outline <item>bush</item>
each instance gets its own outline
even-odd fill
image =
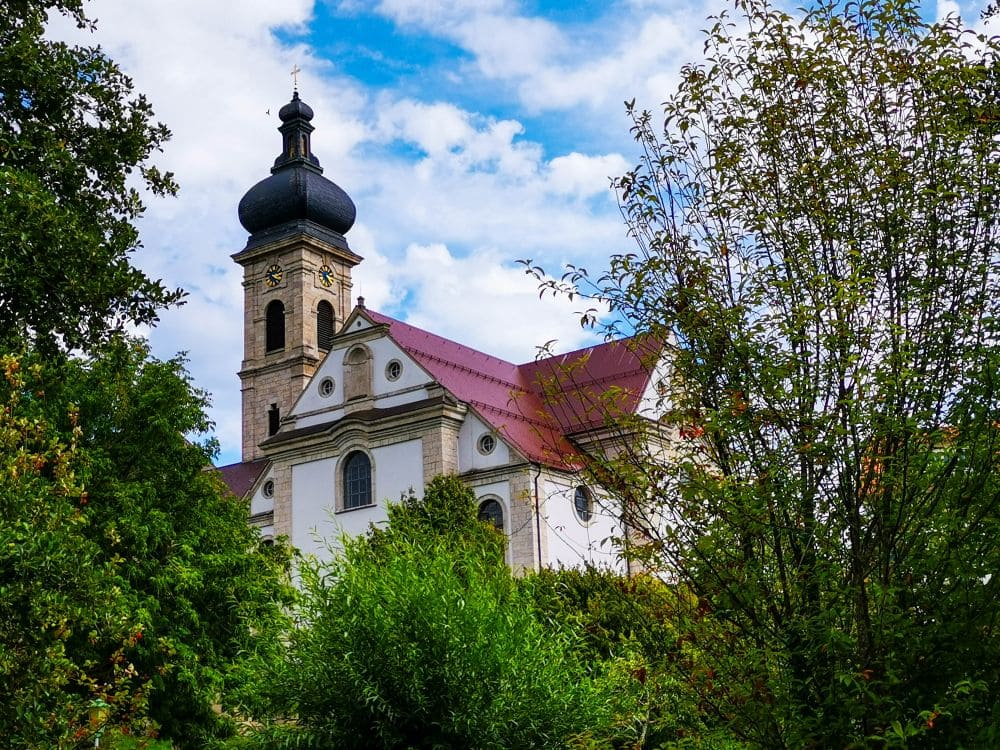
[[[527,593],[519,587],[503,561],[501,537],[471,516],[463,516],[470,535],[456,535],[454,525],[433,530],[419,501],[411,500],[393,510],[389,527],[370,538],[344,539],[342,552],[329,564],[307,563],[300,569],[303,595],[298,628],[291,634],[287,660],[266,676],[276,715],[256,736],[258,747],[359,748],[524,748],[565,747],[576,739],[607,737],[611,730],[616,678],[593,676],[581,656],[579,640],[568,628],[540,623]],[[455,501],[460,507],[468,492],[454,478],[445,478],[428,487],[429,503]]]

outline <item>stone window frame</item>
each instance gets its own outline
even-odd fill
[[[403,366],[401,361],[397,358],[393,358],[385,365],[385,377],[387,381],[392,382],[398,381],[403,372]]]
[[[479,454],[485,456],[492,455],[496,450],[499,444],[497,437],[491,430],[480,435],[476,441],[476,448]]]
[[[330,377],[324,377],[318,382],[317,389],[318,395],[322,398],[329,398],[333,396],[336,390],[336,383],[334,379]]]
[[[367,447],[360,445],[353,445],[343,451],[337,461],[335,469],[335,496],[334,511],[338,514],[359,511],[372,508],[377,505],[376,490],[376,463],[371,452]],[[355,453],[360,453],[368,457],[371,500],[369,504],[349,508],[345,507],[346,495],[346,485],[345,476],[347,460]]]

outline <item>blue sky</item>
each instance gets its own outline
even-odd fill
[[[144,246],[135,261],[151,274],[190,292],[186,306],[164,312],[160,325],[147,333],[159,357],[186,350],[195,382],[212,393],[222,462],[239,460],[239,371],[242,357],[242,293],[240,269],[229,259],[247,240],[235,214],[241,195],[265,175],[280,148],[276,112],[291,97],[291,67],[301,67],[299,92],[315,111],[313,146],[328,176],[350,192],[358,208],[358,222],[347,236],[352,248],[366,259],[355,271],[354,295],[365,295],[368,306],[513,361],[531,360],[537,347],[555,338],[561,351],[590,343],[578,324],[579,303],[538,297],[536,286],[514,261],[529,257],[556,273],[565,262],[600,269],[610,253],[630,249],[608,182],[636,161],[622,102],[632,98],[653,109],[674,89],[682,64],[699,60],[706,17],[726,7],[717,0],[579,0],[170,0],[91,0],[88,13],[99,21],[95,40],[128,72],[175,135],[156,163],[175,172],[182,189],[178,198],[151,200],[141,227]],[[53,35],[79,38],[76,31],[56,22]],[[943,0],[927,13],[959,9],[952,0]]]

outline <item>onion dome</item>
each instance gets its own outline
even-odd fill
[[[283,139],[282,153],[276,158],[270,176],[254,185],[243,197],[238,206],[239,221],[251,235],[248,247],[277,239],[287,234],[303,232],[316,234],[338,246],[348,249],[344,234],[353,226],[356,216],[356,207],[346,192],[333,182],[323,176],[319,161],[311,151],[310,136],[314,129],[310,122],[314,111],[300,99],[296,90],[291,101],[282,107],[278,114],[282,124],[278,129]]]

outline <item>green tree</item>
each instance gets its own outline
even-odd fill
[[[279,721],[261,732],[256,741],[262,747],[361,748],[551,748],[567,746],[573,737],[611,732],[613,683],[593,676],[575,653],[575,638],[569,630],[542,624],[504,562],[502,536],[475,518],[474,495],[453,477],[435,479],[428,488],[425,505],[413,499],[391,509],[389,527],[370,538],[343,539],[343,547],[328,565],[305,562],[300,571],[304,597],[286,661],[265,677]]]
[[[140,730],[144,727],[147,682],[134,670],[136,622],[123,599],[116,595],[117,563],[102,559],[100,548],[91,537],[86,509],[87,494],[80,485],[81,460],[76,430],[65,441],[37,407],[43,385],[40,369],[15,356],[5,355],[0,360],[0,555],[0,735],[9,749],[75,748],[91,743],[95,729],[89,722],[89,707],[99,699],[111,707],[106,722],[109,728]],[[75,411],[65,416],[75,424]]]
[[[170,136],[164,125],[154,122],[151,107],[144,97],[133,93],[132,81],[98,48],[71,46],[44,36],[47,14],[63,14],[83,29],[93,26],[83,13],[83,0],[7,0],[0,15],[0,343],[14,347],[31,335],[43,346],[90,347],[126,324],[155,321],[158,310],[180,299],[180,291],[169,291],[130,264],[129,255],[140,246],[135,222],[144,210],[136,182],[158,195],[176,190],[172,178],[149,164],[150,155]]]
[[[909,0],[814,4],[795,18],[758,0],[746,0],[707,31],[705,63],[687,66],[660,119],[630,107],[642,156],[639,166],[616,182],[624,217],[638,249],[611,258],[609,271],[598,279],[571,268],[565,285],[611,306],[618,328],[652,335],[667,345],[675,372],[664,388],[677,459],[666,462],[652,450],[595,461],[592,470],[623,495],[633,524],[650,534],[649,559],[696,591],[701,605],[730,635],[710,640],[694,616],[674,615],[704,649],[727,691],[706,696],[705,706],[762,748],[847,746],[988,747],[999,741],[1000,651],[997,632],[1000,541],[997,449],[1000,438],[1000,287],[997,212],[1000,182],[999,43],[963,31],[955,18],[929,26]]]
[[[210,426],[204,413],[208,397],[192,386],[180,358],[166,361],[152,360],[144,343],[119,340],[95,358],[46,364],[45,408],[56,418],[73,404],[76,423],[62,421],[64,431],[77,430],[80,456],[78,476],[87,493],[87,535],[97,548],[100,564],[115,566],[118,605],[130,612],[139,635],[129,656],[135,669],[148,683],[148,713],[162,734],[181,748],[210,746],[213,739],[232,733],[232,718],[213,709],[213,704],[228,705],[246,677],[246,660],[258,652],[269,654],[278,647],[276,639],[291,592],[287,578],[288,548],[262,546],[257,531],[249,527],[247,502],[229,494],[211,465],[215,442],[194,440]]]
[[[41,384],[19,402],[53,432],[54,445],[75,445],[71,466],[87,506],[69,509],[61,490],[46,490],[47,473],[28,488],[24,475],[11,475],[10,512],[0,517],[0,537],[12,545],[2,585],[11,602],[31,588],[38,607],[5,622],[9,638],[36,645],[4,653],[6,674],[53,674],[32,692],[43,699],[4,705],[29,726],[53,729],[33,746],[57,747],[88,697],[108,695],[115,724],[142,727],[146,717],[179,747],[204,747],[229,730],[227,719],[211,707],[232,697],[245,673],[243,657],[272,647],[289,591],[284,582],[285,548],[263,549],[247,524],[245,503],[228,495],[209,464],[215,445],[187,439],[208,429],[205,395],[192,387],[181,360],[155,361],[143,345],[116,340],[125,325],[154,322],[159,311],[182,297],[131,265],[131,255],[139,246],[136,224],[144,209],[138,185],[158,196],[176,191],[171,175],[159,172],[149,160],[170,135],[132,83],[99,48],[70,46],[45,35],[47,16],[60,14],[84,29],[91,28],[82,0],[15,0],[5,3],[0,18],[0,352],[19,352],[19,361],[31,362]],[[36,646],[51,628],[76,636],[41,653]],[[97,628],[93,614],[77,605],[88,596],[109,620]],[[23,538],[33,517],[51,533],[27,543]],[[135,700],[134,720],[125,721],[125,695]],[[88,353],[88,359],[69,358],[72,349]],[[65,708],[46,718],[49,703]],[[4,467],[8,474],[18,470],[18,458]],[[43,631],[31,632],[32,623],[41,620]],[[52,562],[40,563],[43,546]]]
[[[699,644],[690,638],[690,629],[682,627],[694,601],[685,586],[671,585],[649,574],[625,576],[609,570],[590,567],[583,569],[544,569],[521,580],[542,619],[579,632],[579,656],[589,663],[604,663],[629,672],[635,699],[622,703],[618,725],[631,727],[637,741],[627,747],[639,749],[698,748],[717,750],[737,750],[745,747],[724,724],[699,709],[702,700],[723,687],[717,684],[712,664],[703,658]],[[706,622],[702,632],[713,639],[722,639],[726,633],[717,627],[711,634]]]

